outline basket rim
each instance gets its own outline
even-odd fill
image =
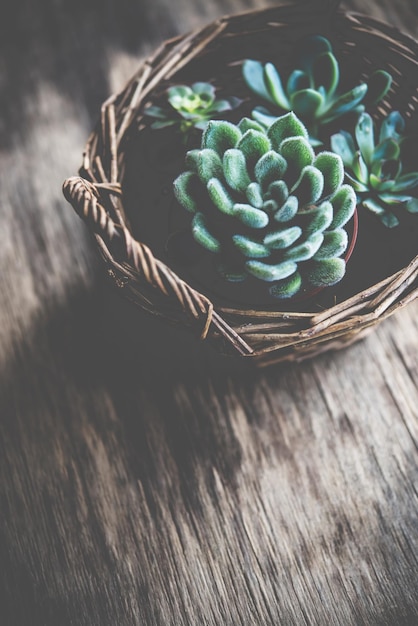
[[[161,80],[168,80],[209,44],[221,36],[229,26],[249,17],[269,18],[296,7],[289,3],[278,6],[246,11],[221,17],[197,29],[165,41],[155,52],[144,60],[128,82],[102,104],[100,118],[87,141],[78,175],[66,179],[63,184],[64,195],[84,222],[95,239],[110,276],[119,288],[144,280],[165,297],[173,297],[187,319],[186,325],[195,325],[202,339],[214,333],[231,343],[241,356],[255,356],[308,341],[314,337],[325,340],[328,329],[338,338],[346,331],[367,327],[388,316],[418,296],[418,289],[415,284],[418,277],[418,255],[404,268],[320,313],[254,309],[243,307],[214,306],[208,297],[192,288],[166,265],[154,257],[149,248],[134,238],[124,214],[122,202],[120,147],[136,120],[143,102]],[[335,16],[347,22],[353,30],[357,25],[373,29],[386,36],[383,31],[389,32],[394,43],[404,48],[405,42],[413,49],[414,61],[418,64],[418,40],[394,26],[360,12],[339,9],[331,2]],[[268,333],[273,320],[293,321],[304,327],[290,334],[282,328],[274,342],[261,350],[255,349],[248,343],[247,326],[249,322],[242,316],[260,321],[251,328]],[[313,11],[329,14],[329,4],[318,3]],[[125,258],[117,260],[112,251],[116,245],[123,250]],[[130,299],[135,300],[134,294],[130,293]]]

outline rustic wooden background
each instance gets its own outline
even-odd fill
[[[258,373],[220,372],[204,357],[191,369],[173,366],[162,354],[152,361],[140,341],[130,346],[102,285],[96,257],[84,226],[61,195],[62,180],[77,172],[84,143],[97,118],[100,104],[135,72],[140,60],[167,38],[194,29],[219,16],[277,3],[272,0],[37,0],[6,1],[0,27],[0,366],[1,370],[0,425],[0,623],[5,626],[76,626],[401,625],[418,624],[418,532],[417,509],[418,465],[418,338],[416,302],[380,325],[368,338],[348,349],[296,365],[277,366]],[[418,35],[417,0],[349,0],[344,6],[388,21],[413,35]]]

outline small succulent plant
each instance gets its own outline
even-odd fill
[[[190,86],[184,85],[171,86],[167,91],[167,108],[154,105],[148,107],[144,110],[144,114],[156,120],[150,126],[154,129],[159,129],[171,126],[178,126],[181,132],[187,135],[189,131],[195,128],[203,131],[209,121],[219,113],[236,108],[242,101],[234,96],[221,99],[216,99],[216,89],[212,84],[204,82],[196,82]]]
[[[316,154],[308,139],[306,127],[293,112],[278,117],[268,130],[253,120],[245,117],[236,125],[226,121],[210,121],[202,136],[201,148],[188,151],[186,158],[188,170],[180,174],[174,182],[174,192],[180,204],[193,214],[191,228],[194,239],[218,260],[217,267],[223,277],[232,281],[245,280],[249,275],[267,283],[272,297],[289,298],[300,292],[331,285],[341,280],[345,272],[345,262],[342,256],[347,248],[348,236],[343,227],[353,215],[357,198],[352,187],[343,183],[344,173],[342,158],[328,150]]]
[[[339,64],[328,39],[319,35],[308,38],[299,58],[300,67],[291,72],[285,85],[275,66],[271,63],[264,64],[255,60],[246,60],[243,65],[243,77],[246,84],[253,92],[272,106],[272,111],[262,107],[256,107],[252,113],[253,118],[268,127],[278,115],[291,110],[303,121],[308,129],[312,144],[321,144],[318,138],[320,126],[325,125],[350,112],[362,113],[365,104],[371,104],[380,101],[391,87],[391,76],[385,70],[377,70],[369,78],[368,83],[362,83],[343,93],[339,92],[340,73]]]
[[[403,210],[412,213],[418,213],[418,198],[411,195],[411,191],[418,188],[418,172],[404,172],[401,156],[402,143],[404,139],[405,122],[398,111],[393,111],[382,121],[378,138],[374,123],[369,113],[363,113],[358,120],[355,129],[355,139],[346,131],[341,131],[331,137],[331,147],[334,152],[340,155],[346,168],[346,178],[348,183],[352,185],[357,193],[358,201],[367,209],[378,216],[385,225],[390,228],[398,225],[400,216]]]

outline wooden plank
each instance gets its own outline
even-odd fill
[[[195,2],[158,0],[77,4],[47,1],[38,6],[31,2],[15,3],[0,36],[1,100],[0,204],[2,243],[0,250],[0,495],[0,622],[6,626],[223,625],[386,625],[418,623],[417,581],[418,305],[414,303],[381,324],[368,338],[346,350],[323,355],[305,363],[277,366],[261,371],[222,371],[204,345],[192,349],[184,342],[190,362],[158,352],[151,354],[147,336],[151,323],[144,317],[137,337],[130,341],[118,306],[101,284],[98,261],[85,229],[61,195],[62,180],[77,171],[84,143],[99,113],[101,103],[133,74],[140,60],[165,40],[225,14],[276,4],[252,0]],[[384,20],[417,34],[418,12],[408,0],[352,0],[344,5]]]

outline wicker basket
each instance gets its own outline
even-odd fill
[[[227,306],[202,293],[160,259],[155,257],[149,246],[135,239],[125,202],[123,188],[129,144],[133,136],[140,132],[144,105],[171,84],[208,78],[236,85],[241,60],[248,57],[267,59],[284,58],[297,37],[318,33],[330,38],[337,56],[348,60],[352,79],[359,79],[374,69],[387,69],[394,78],[390,91],[373,114],[376,119],[395,108],[412,124],[416,124],[417,111],[418,43],[390,26],[363,15],[347,13],[337,9],[338,2],[312,1],[304,5],[289,5],[225,17],[196,32],[166,42],[151,58],[147,59],[121,92],[111,96],[102,106],[99,123],[87,142],[79,175],[66,180],[63,187],[64,195],[87,225],[99,250],[106,274],[122,295],[156,318],[188,329],[199,339],[208,341],[218,353],[250,358],[256,365],[266,365],[285,360],[301,360],[327,350],[341,348],[361,338],[378,323],[409,303],[418,295],[417,281],[418,257],[413,253],[402,268],[322,310],[300,311],[291,310],[279,311]]]

